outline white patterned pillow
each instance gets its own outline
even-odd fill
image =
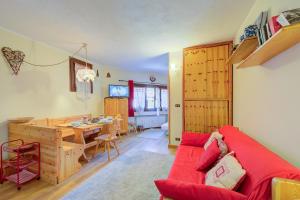
[[[207,141],[204,145],[204,149],[206,150],[210,144],[215,140],[213,139],[222,139],[223,138],[223,134],[222,136],[218,131],[214,131],[216,132],[213,132]]]
[[[205,179],[205,185],[214,186],[216,187],[229,189],[231,190],[236,189],[236,186],[238,186],[244,178],[246,174],[246,172],[242,167],[240,164],[233,155],[230,155],[233,153],[228,153],[230,154],[225,155],[214,167],[207,172]]]

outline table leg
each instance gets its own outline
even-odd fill
[[[110,162],[110,142],[106,142],[108,154],[108,159]]]
[[[94,158],[97,153],[99,144],[100,144],[99,140],[97,140],[97,145],[96,143],[95,151],[93,156]]]
[[[85,160],[88,161],[91,159],[89,158],[88,158],[85,152],[86,147],[86,143],[83,135],[84,132],[78,129],[76,130],[75,131],[75,139],[77,143],[83,144],[83,153],[82,155]]]

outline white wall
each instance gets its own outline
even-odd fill
[[[234,115],[233,113],[234,125],[239,127],[245,132],[259,141],[281,156],[300,168],[299,144],[300,140],[300,119],[299,115],[300,107],[300,89],[299,91],[300,80],[299,76],[300,72],[300,43],[286,51],[275,57],[263,65],[249,68],[234,70],[234,80],[233,87],[234,95],[233,104]],[[265,10],[269,10],[272,16],[276,15],[282,11],[289,9],[300,7],[300,0],[257,0],[245,21],[236,35],[236,42],[246,26],[253,23],[261,11]]]
[[[170,103],[169,107],[170,111],[169,120],[170,122],[169,127],[170,141],[170,145],[177,145],[181,142],[180,141],[176,141],[175,138],[181,138],[182,132],[182,79],[183,51],[178,51],[180,52],[170,52],[169,55],[169,77]],[[180,107],[175,107],[175,104],[180,104]],[[175,68],[170,67],[173,64],[175,64]]]
[[[59,117],[89,113],[96,115],[103,113],[103,98],[107,96],[107,87],[109,83],[114,83],[119,84],[118,79],[132,79],[138,81],[148,81],[150,73],[140,73],[117,69],[94,64],[94,69],[99,69],[100,77],[95,80],[94,85],[94,93],[88,101],[86,105],[83,101],[78,99],[75,93],[69,92],[69,63],[67,62],[58,66],[43,68],[30,66],[23,63],[18,76],[12,75],[12,72],[1,52],[0,61],[0,143],[7,140],[7,119],[16,117],[31,116],[36,118],[51,117]],[[69,53],[32,40],[14,33],[0,29],[0,48],[6,46],[16,50],[22,50],[26,55],[26,60],[35,63],[46,64],[56,62],[69,57]],[[154,74],[157,78],[158,82],[167,83],[167,75]],[[108,70],[111,74],[112,78],[108,79],[105,77]]]

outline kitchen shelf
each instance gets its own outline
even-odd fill
[[[9,162],[4,164],[4,165],[12,167],[16,169],[17,169],[17,168],[21,170],[24,169],[25,169],[32,165],[37,164],[38,164],[38,161],[34,160],[31,161],[27,160],[29,161],[23,164],[19,164],[18,166],[15,164]]]
[[[36,142],[28,143],[24,143],[23,139],[18,139],[5,142],[0,145],[1,161],[1,171],[0,182],[2,183],[6,181],[12,182],[16,184],[18,190],[21,190],[21,185],[35,178],[40,179],[40,143]],[[4,153],[9,153],[10,158],[8,160],[4,160],[3,158]],[[14,175],[9,173],[14,172]],[[7,170],[2,170],[4,168]]]
[[[240,63],[237,67],[237,68],[241,68],[250,67],[262,64],[279,54],[284,51],[300,42],[300,23],[297,24],[284,27],[275,34],[268,40],[262,45],[258,48]]]
[[[242,41],[238,46],[234,52],[232,54],[227,61],[228,64],[234,64],[238,63],[242,61],[246,58],[254,51],[255,51],[258,46],[258,40],[256,36],[248,38],[247,38]]]
[[[39,175],[35,173],[33,173],[27,170],[22,170],[19,174],[19,178],[17,174],[17,173],[11,175],[6,177],[6,179],[12,182],[16,183],[23,184],[35,178],[38,178]]]

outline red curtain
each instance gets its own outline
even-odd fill
[[[128,83],[129,91],[128,106],[128,113],[129,117],[133,117],[134,115],[134,109],[133,105],[134,97],[134,84],[133,80],[129,80]]]

